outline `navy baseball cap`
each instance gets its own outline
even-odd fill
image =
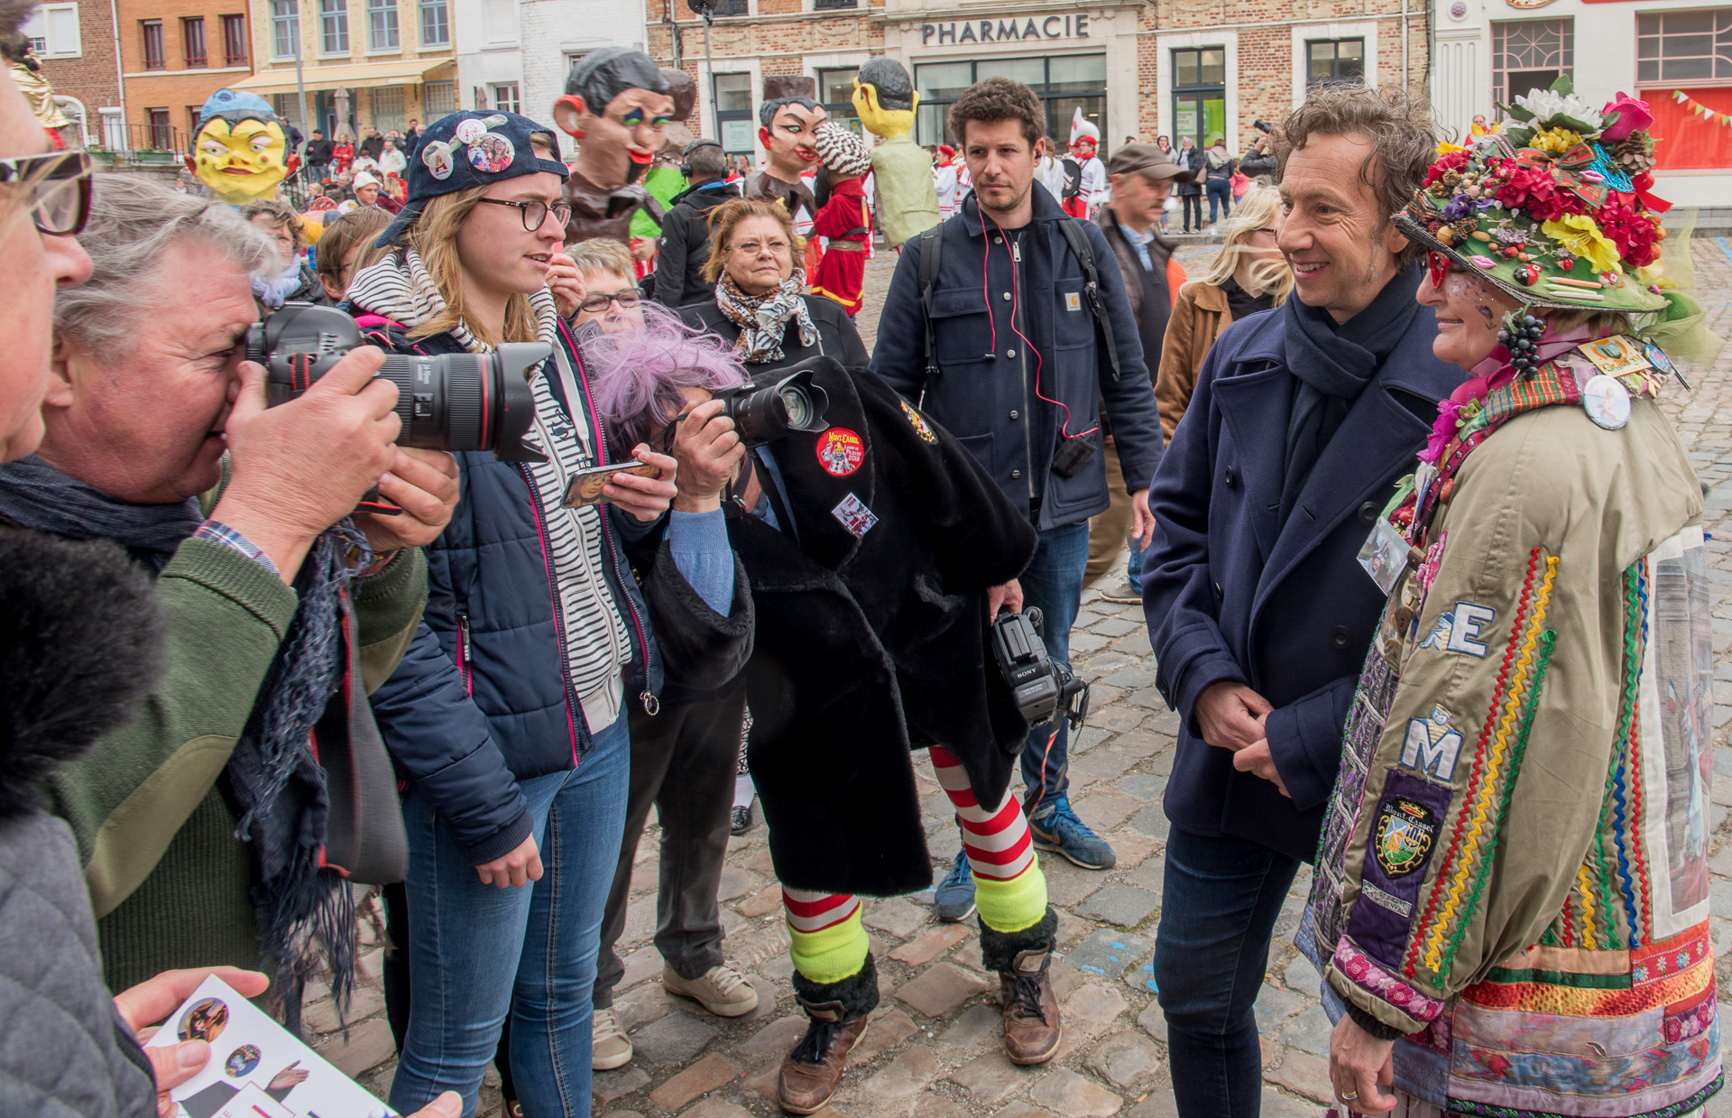
[[[462,111],[441,118],[425,128],[409,160],[407,176],[408,199],[402,211],[374,243],[384,248],[406,231],[418,218],[430,198],[533,173],[554,173],[564,180],[569,170],[559,157],[559,142],[555,131],[518,114],[495,111]],[[546,138],[553,157],[544,159],[535,152],[530,138],[538,133]]]

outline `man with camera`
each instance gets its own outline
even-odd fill
[[[365,690],[387,677],[419,620],[426,571],[417,547],[440,532],[458,500],[454,464],[446,454],[397,448],[396,388],[374,377],[383,361],[376,350],[357,349],[294,400],[266,409],[263,368],[242,360],[255,313],[248,274],[275,259],[271,241],[227,206],[122,177],[102,182],[85,236],[93,261],[90,281],[57,294],[52,368],[44,409],[46,433],[38,454],[0,468],[0,518],[57,536],[118,542],[154,583],[168,631],[163,671],[136,723],[110,734],[47,781],[53,808],[74,830],[96,917],[107,982],[118,990],[166,969],[218,963],[277,967],[292,1022],[298,1015],[298,982],[321,964],[344,980],[354,952],[306,936],[313,926],[353,928],[342,875],[370,883],[402,873],[404,848],[389,765],[364,701]],[[355,519],[362,534],[338,527],[373,486],[402,513]]]
[[[1265,121],[1257,120],[1253,123],[1259,134],[1239,161],[1239,172],[1263,185],[1272,185],[1278,172],[1278,161],[1273,149],[1273,126]]]
[[[1069,633],[1080,606],[1091,517],[1110,507],[1097,411],[1103,403],[1130,493],[1133,536],[1146,542],[1149,533],[1148,484],[1160,459],[1162,438],[1152,387],[1122,276],[1108,243],[1095,226],[1068,218],[1050,192],[1032,189],[1037,161],[1045,149],[1046,109],[1030,88],[1007,78],[991,78],[972,86],[949,110],[950,129],[960,137],[975,189],[958,215],[904,245],[880,322],[872,369],[908,400],[917,400],[978,459],[1008,498],[1040,531],[1040,546],[1021,581],[1026,600],[1045,614],[1047,647],[1058,661],[1068,661]],[[1021,763],[1035,844],[1088,869],[1107,869],[1116,861],[1110,845],[1078,819],[1068,802],[1067,731],[1062,725],[1031,732]],[[940,894],[940,917],[962,920],[973,906],[965,860],[960,855]]]

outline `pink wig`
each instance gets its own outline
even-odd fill
[[[664,427],[686,408],[682,388],[697,387],[713,392],[750,383],[741,361],[720,339],[685,326],[676,313],[654,302],[641,303],[644,327],[611,333],[592,331],[580,344],[595,392],[595,403],[616,456],[647,440],[651,432]]]

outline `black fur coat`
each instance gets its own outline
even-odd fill
[[[1004,795],[1028,730],[991,655],[985,590],[1019,576],[1037,548],[1037,533],[966,450],[865,368],[846,370],[830,357],[803,362],[829,397],[826,432],[792,434],[768,445],[783,480],[797,538],[752,517],[729,519],[730,541],[749,575],[756,612],[755,650],[747,670],[753,728],[748,756],[767,820],[777,877],[797,889],[887,896],[930,885],[931,869],[910,751],[941,743],[963,762],[978,800],[993,805]]]

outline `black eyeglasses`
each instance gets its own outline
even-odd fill
[[[81,151],[64,151],[0,160],[0,183],[21,183],[29,186],[31,215],[35,227],[43,233],[53,235],[72,235],[82,231],[88,219],[91,199],[93,165],[88,155]]]
[[[541,228],[550,211],[561,227],[565,225],[571,213],[571,206],[563,201],[550,204],[537,200],[522,202],[503,200],[483,197],[476,201],[520,209],[523,226],[526,231],[535,232]]]
[[[608,309],[610,302],[617,303],[622,310],[628,310],[637,307],[642,300],[641,292],[634,287],[624,289],[613,294],[595,293],[587,295],[578,306],[583,312],[591,314],[602,314]]]

